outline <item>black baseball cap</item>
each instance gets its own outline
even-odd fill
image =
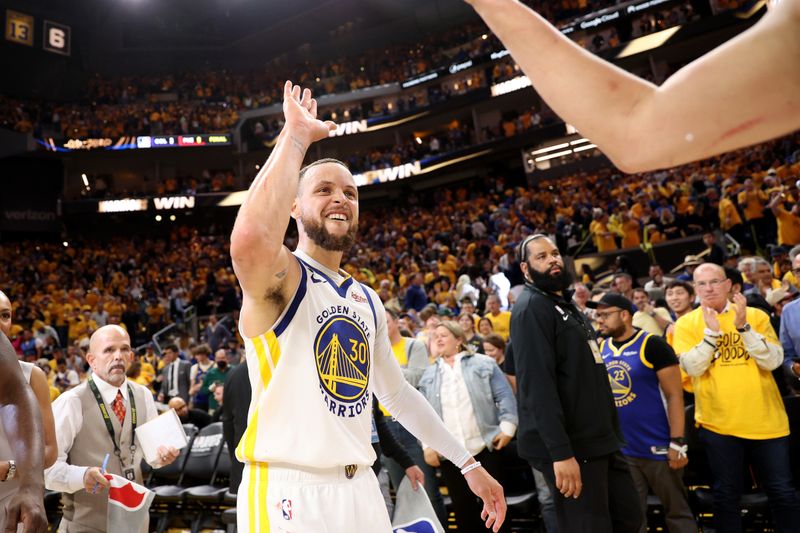
[[[631,301],[622,295],[617,293],[609,292],[604,295],[599,301],[587,301],[586,306],[593,309],[604,307],[617,307],[623,310],[625,310],[632,314],[636,311],[634,306]]]

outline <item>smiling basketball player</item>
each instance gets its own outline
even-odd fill
[[[239,326],[246,346],[248,368],[253,391],[248,427],[236,451],[245,468],[238,498],[238,524],[241,531],[343,532],[348,531],[390,532],[391,526],[371,465],[376,460],[371,443],[371,392],[411,432],[461,468],[473,492],[483,499],[485,523],[496,531],[504,520],[506,508],[502,488],[447,431],[425,399],[405,381],[389,344],[385,314],[375,310],[380,301],[374,290],[363,286],[339,269],[343,253],[353,244],[357,233],[359,209],[357,187],[351,174],[342,162],[326,158],[300,169],[310,144],[328,137],[335,124],[316,119],[317,105],[310,92],[287,82],[284,89],[285,126],[272,153],[250,188],[245,203],[241,206],[231,237],[231,257],[244,294]],[[291,216],[298,223],[299,237],[298,249],[291,253],[282,243]]]

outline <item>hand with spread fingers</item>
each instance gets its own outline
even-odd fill
[[[292,131],[294,137],[302,139],[306,146],[328,137],[329,132],[336,129],[336,124],[331,121],[322,121],[317,118],[317,103],[309,89],[302,89],[299,85],[295,85],[290,81],[286,81],[284,88],[283,110],[287,129]]]

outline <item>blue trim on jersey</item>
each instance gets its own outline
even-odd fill
[[[347,291],[354,280],[350,275],[343,281],[341,286],[337,285],[329,276],[320,270],[302,260],[301,258],[297,257],[298,260],[312,271],[312,283],[314,274],[321,276],[338,294],[341,298],[347,298]]]
[[[666,454],[656,453],[659,448],[666,448],[670,441],[670,430],[666,407],[656,372],[644,356],[648,341],[653,335],[643,330],[639,330],[634,337],[621,346],[614,346],[611,339],[606,339],[602,345],[601,354],[608,372],[612,392],[618,413],[620,425],[626,443],[622,450],[623,455],[666,462]]]
[[[301,279],[296,293],[283,317],[277,325],[272,329],[276,337],[280,336],[288,326],[296,313],[298,308],[306,293],[307,275],[302,260],[297,259],[300,261],[301,275]]]
[[[364,284],[360,284],[369,304],[372,311],[374,321],[375,325],[375,331],[377,336],[378,325],[377,322],[377,317],[375,309],[369,292]]]

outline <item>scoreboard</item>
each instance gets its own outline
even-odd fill
[[[31,15],[8,9],[5,14],[5,39],[14,43],[34,47],[35,18]],[[42,20],[42,46],[45,51],[67,56],[71,55],[71,26],[48,20]]]

